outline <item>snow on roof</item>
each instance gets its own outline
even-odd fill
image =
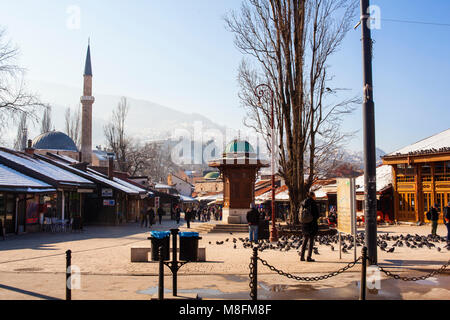
[[[86,172],[71,166],[62,160],[53,159],[48,159],[54,162],[66,168],[70,171],[82,175],[87,176],[91,178],[95,181],[98,181],[114,189],[130,194],[137,194],[140,193],[133,188],[130,188],[124,185],[117,182],[111,180],[107,177],[101,174],[94,170],[88,168]],[[49,158],[48,157],[40,155],[40,157],[45,158]],[[145,192],[145,190],[142,191]]]
[[[376,184],[377,192],[379,192],[386,188],[393,183],[392,172],[392,167],[389,165],[383,165],[376,168]],[[360,175],[362,176],[357,177],[355,181],[356,188],[356,192],[363,192],[365,191],[364,182],[364,175]]]
[[[195,202],[198,200],[191,197],[187,196],[186,196],[179,194],[178,195],[183,202]]]
[[[0,186],[24,187],[37,188],[45,188],[50,189],[53,187],[46,183],[34,178],[28,176],[15,170],[1,164],[0,165]]]
[[[28,155],[21,153],[11,153],[0,150],[0,156],[25,167],[38,173],[40,173],[60,182],[64,182],[80,184],[92,184],[92,182],[79,176],[50,163],[40,159],[34,158]]]
[[[411,152],[415,152],[435,149],[438,150],[442,148],[450,148],[450,129],[447,130],[432,136],[419,141],[403,148],[389,154],[387,156],[403,155]]]
[[[127,181],[124,180],[116,177],[114,177],[113,180],[118,183],[126,187],[139,193],[147,193],[147,190],[144,189],[127,182]]]
[[[156,184],[154,188],[157,189],[173,189],[173,187],[165,184],[159,183],[157,184]]]

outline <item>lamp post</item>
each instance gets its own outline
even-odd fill
[[[278,240],[278,233],[276,228],[275,219],[275,159],[274,155],[275,143],[274,115],[274,93],[272,89],[269,85],[265,84],[261,84],[256,87],[255,93],[259,100],[261,106],[261,99],[267,92],[270,94],[271,102],[271,163],[271,196],[272,202],[271,200],[272,214],[272,229],[270,235],[270,241],[274,242]]]

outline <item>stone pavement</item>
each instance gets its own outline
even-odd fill
[[[116,227],[87,227],[84,233],[30,234],[9,237],[6,241],[0,241],[0,299],[63,299],[65,295],[65,251],[70,249],[72,253],[72,263],[81,269],[81,289],[72,291],[72,299],[147,299],[157,292],[158,278],[158,264],[153,262],[145,263],[130,263],[130,247],[150,247],[148,238],[150,229],[141,228],[137,223]],[[206,247],[206,263],[188,263],[179,270],[178,289],[180,293],[196,292],[205,299],[249,299],[249,263],[252,252],[251,248],[243,248],[240,240],[234,250],[232,238],[248,237],[246,233],[236,234],[203,234],[200,246]],[[360,264],[345,273],[329,279],[313,283],[299,282],[278,275],[258,263],[259,295],[260,299],[357,299],[359,294]],[[342,255],[341,261],[337,251],[331,251],[330,247],[317,245],[319,250],[315,263],[300,262],[297,250],[283,252],[272,250],[259,253],[260,257],[283,271],[303,276],[313,276],[326,274],[342,268],[354,259],[353,252]],[[440,252],[434,248],[412,249],[403,246],[390,253],[379,250],[379,263],[393,272],[408,276],[420,276],[438,268],[450,259],[450,251],[443,248]],[[368,299],[450,299],[450,269],[445,274],[415,283],[389,279],[382,273],[382,289],[375,295],[369,295]],[[379,228],[378,233],[428,235],[430,226],[389,226]],[[162,225],[154,225],[151,230],[168,230],[176,226],[172,221],[163,221]],[[170,271],[166,268],[165,285],[170,297],[171,282]],[[438,233],[443,237],[446,233],[445,226],[439,226]],[[221,246],[217,241],[225,241]],[[360,246],[356,256],[360,256]]]

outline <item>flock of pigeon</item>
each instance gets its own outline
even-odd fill
[[[434,148],[419,150],[408,152],[407,155],[414,155],[431,154],[445,152],[446,152],[450,151],[450,147],[443,147],[438,149]],[[397,156],[402,155],[401,153],[396,153],[395,155]]]
[[[382,234],[377,236],[377,244],[380,250],[390,253],[394,252],[397,247],[407,247],[413,249],[419,249],[424,248],[437,250],[439,253],[444,249],[450,250],[450,243],[447,243],[446,238],[439,236],[422,236],[417,234],[397,235]],[[260,240],[256,243],[250,242],[248,238],[227,238],[223,241],[216,241],[216,245],[222,245],[226,243],[233,243],[233,248],[237,249],[240,242],[243,248],[256,248],[261,252],[268,250],[287,251],[300,249],[304,240],[301,236],[281,236],[277,242],[272,243],[267,240]],[[354,247],[356,241],[356,247],[361,247],[365,244],[364,233],[358,233],[356,239],[351,235],[341,235],[341,249],[343,253],[349,253]],[[329,247],[331,251],[339,250],[339,235],[320,235],[316,237],[316,244]],[[319,248],[314,246],[313,250],[314,254],[319,255]],[[389,246],[389,243],[395,242]],[[213,243],[209,242],[210,246]]]

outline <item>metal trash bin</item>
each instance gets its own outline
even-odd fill
[[[166,261],[170,259],[170,232],[168,231],[152,231],[150,241],[151,239],[151,260],[154,261],[159,261],[159,247],[161,247],[162,245],[163,251],[162,249],[163,259]]]
[[[179,259],[182,261],[198,261],[198,242],[201,238],[198,232],[182,232],[178,235],[180,235],[180,254]]]

